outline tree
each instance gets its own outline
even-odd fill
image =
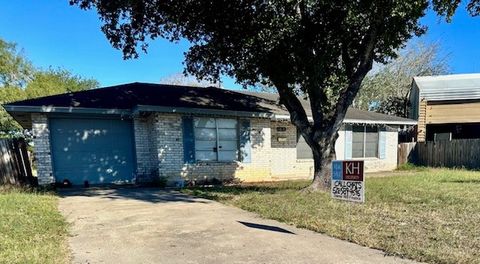
[[[73,92],[91,89],[100,87],[98,81],[81,77],[73,74],[67,70],[63,69],[55,69],[51,68],[44,71],[38,71],[34,73],[31,81],[26,85],[25,92],[27,98],[33,98],[52,95],[69,92]]]
[[[24,85],[29,79],[33,71],[33,68],[30,62],[22,53],[17,50],[17,45],[14,43],[7,42],[1,39],[0,40],[0,86],[15,86],[20,87]]]
[[[419,19],[424,16],[430,2],[426,0],[412,0],[408,1],[384,0],[343,1],[331,0],[278,0],[268,1],[256,0],[192,1],[188,0],[166,1],[73,0],[69,2],[83,9],[96,9],[103,23],[102,30],[114,48],[122,50],[125,59],[138,57],[137,47],[146,51],[148,44],[147,39],[164,38],[175,42],[183,38],[190,42],[191,46],[185,56],[185,72],[202,79],[216,81],[223,75],[231,76],[246,87],[260,83],[277,89],[281,102],[289,111],[291,121],[298,129],[312,150],[314,161],[314,177],[309,190],[328,189],[330,185],[330,164],[335,155],[335,142],[347,110],[358,92],[364,78],[371,68],[374,61],[383,63],[396,55],[395,51],[402,47],[406,41],[425,32],[426,28],[419,23]],[[431,5],[436,12],[450,18],[458,6],[460,1],[433,0]],[[313,122],[309,122],[305,110],[297,97],[300,92],[307,97],[311,105]],[[476,13],[480,4],[478,0],[473,0],[469,10]]]
[[[24,90],[17,86],[7,86],[3,87],[0,87],[0,104],[26,99]],[[0,133],[14,133],[20,131],[21,128],[19,124],[13,120],[13,118],[5,111],[2,106],[0,109]]]
[[[420,43],[415,43],[400,52],[397,58],[380,68],[373,74],[366,76],[358,95],[354,102],[355,107],[366,110],[373,110],[378,112],[400,116],[407,117],[409,94],[413,77],[418,76],[423,76],[447,74],[449,66],[446,57],[439,57],[439,43],[426,44]]]

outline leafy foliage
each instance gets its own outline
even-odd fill
[[[46,71],[39,71],[33,74],[32,79],[27,85],[25,89],[26,98],[33,98],[58,94],[68,92],[73,92],[85,90],[99,87],[99,82],[93,79],[88,79],[75,75],[68,71],[64,69],[50,69]]]
[[[33,67],[29,61],[18,51],[15,43],[10,43],[0,39],[0,86],[21,86],[25,84],[29,79],[33,71]]]
[[[448,73],[448,61],[446,57],[443,58],[439,56],[440,45],[436,43],[427,44],[419,43],[415,43],[399,53],[398,57],[384,66],[382,66],[373,74],[366,76],[359,93],[354,102],[355,107],[366,110],[373,110],[378,112],[400,116],[407,117],[408,103],[410,89],[413,77],[418,76],[440,75]]]

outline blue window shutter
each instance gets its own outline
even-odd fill
[[[351,159],[352,157],[352,126],[350,125],[345,125],[345,155],[344,159]]]
[[[379,130],[379,142],[378,146],[379,150],[378,149],[379,154],[379,158],[381,159],[385,159],[386,157],[386,133],[385,128],[383,128]]]
[[[187,163],[194,163],[195,161],[195,140],[194,131],[193,118],[189,116],[186,116],[182,117],[183,138],[184,158],[184,162]]]
[[[251,131],[250,120],[245,119],[241,119],[239,128],[240,132],[240,161],[244,163],[250,163],[251,161]]]

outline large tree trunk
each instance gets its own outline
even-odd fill
[[[321,142],[313,147],[312,148],[313,155],[314,161],[314,173],[312,182],[309,186],[305,188],[305,191],[329,191],[331,184],[331,162],[336,159],[335,146],[335,142],[338,136],[335,132],[336,135],[333,139],[328,141],[327,143]]]

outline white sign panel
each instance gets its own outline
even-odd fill
[[[332,175],[331,194],[333,198],[349,201],[358,202],[365,202],[364,167],[364,161],[360,160],[337,160],[332,162]]]

